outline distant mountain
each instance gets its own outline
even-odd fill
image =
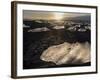
[[[88,15],[86,16],[81,16],[69,18],[67,18],[67,20],[71,20],[82,21],[86,21],[90,22],[91,18],[92,17]]]

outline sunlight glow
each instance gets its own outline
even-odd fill
[[[54,13],[54,16],[55,20],[59,21],[63,19],[64,17],[64,13]]]

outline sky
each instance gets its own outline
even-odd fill
[[[39,11],[27,10],[23,10],[23,19],[33,20],[37,19],[50,20],[56,20],[67,19],[81,16],[90,16],[90,14],[88,13],[73,13],[69,12],[71,13],[67,12],[57,12],[43,11]]]

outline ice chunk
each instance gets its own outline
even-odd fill
[[[52,62],[56,64],[56,65],[65,64],[76,64],[74,63],[81,64],[79,63],[83,64],[82,63],[90,62],[90,44],[88,42],[82,43],[77,43],[79,42],[75,43],[70,43],[64,42],[63,44],[52,46],[45,50],[42,54],[40,58],[42,60],[48,62]]]

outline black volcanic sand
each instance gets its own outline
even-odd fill
[[[26,28],[28,29],[24,28],[23,37],[23,69],[29,69],[40,68],[44,68],[59,67],[66,67],[81,66],[90,66],[90,62],[82,64],[78,64],[76,63],[72,65],[73,64],[66,64],[57,66],[57,65],[51,62],[47,62],[40,60],[40,57],[43,51],[47,49],[47,48],[51,46],[60,44],[66,42],[73,43],[78,42],[83,43],[87,41],[87,42],[91,43],[90,40],[91,40],[90,37],[90,31],[81,32],[75,31],[71,32],[73,31],[64,30],[64,29],[57,30],[53,30],[45,32],[28,32],[26,31],[30,29]]]

